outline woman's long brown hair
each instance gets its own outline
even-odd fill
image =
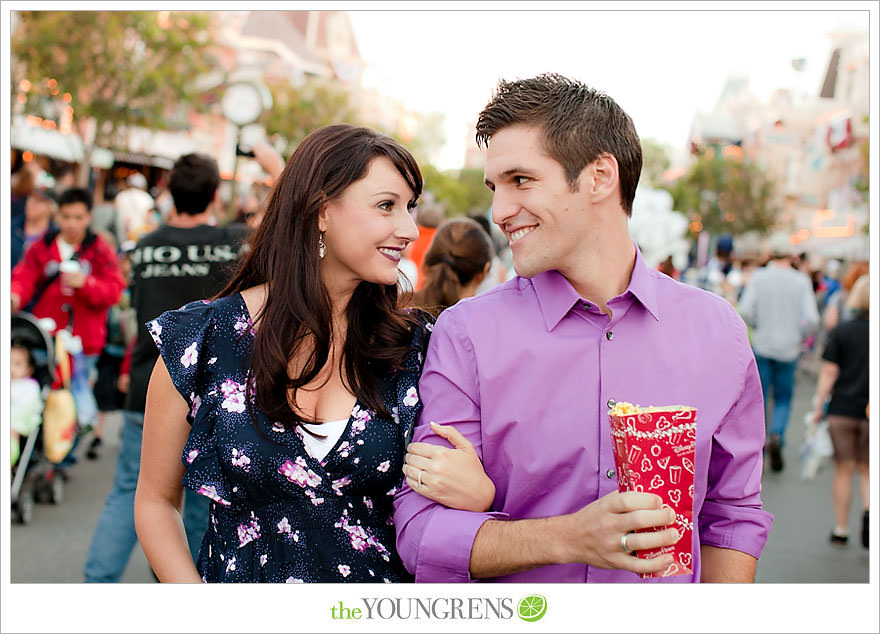
[[[418,164],[407,150],[391,138],[364,127],[336,123],[314,131],[297,147],[269,195],[265,217],[249,242],[250,250],[236,275],[216,297],[227,296],[267,282],[266,302],[254,319],[256,330],[246,393],[255,395],[256,405],[271,419],[290,429],[308,420],[293,412],[287,395],[296,391],[316,379],[329,358],[333,337],[331,303],[320,276],[318,213],[324,204],[340,196],[347,187],[365,176],[372,159],[381,155],[391,160],[418,199],[423,183]],[[400,305],[397,285],[380,285],[363,281],[355,289],[346,310],[348,324],[343,349],[343,382],[364,406],[385,416],[389,415],[378,391],[378,378],[401,367],[418,320]],[[289,364],[299,351],[311,349],[300,376],[289,376]],[[257,423],[250,398],[246,399],[252,420]]]

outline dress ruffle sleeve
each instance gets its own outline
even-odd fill
[[[192,422],[193,409],[196,409],[200,377],[206,361],[202,354],[205,348],[207,336],[214,320],[214,310],[211,303],[200,300],[186,304],[178,310],[168,311],[146,324],[147,329],[158,349],[174,385],[190,406],[190,413],[188,419]]]

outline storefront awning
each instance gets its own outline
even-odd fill
[[[118,151],[113,150],[113,155],[116,162],[130,163],[133,164],[154,166],[169,170],[173,168],[174,161],[169,158],[144,154],[138,153]]]
[[[11,146],[16,149],[33,152],[35,154],[44,155],[54,159],[72,163],[81,162],[84,158],[84,149],[81,139],[76,134],[65,134],[55,129],[47,128],[29,123],[22,117],[16,117],[11,127]]]

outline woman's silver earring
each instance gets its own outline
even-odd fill
[[[318,252],[319,250],[319,258],[323,259],[326,254],[326,246],[323,240],[324,233],[325,232],[321,231],[319,237]]]

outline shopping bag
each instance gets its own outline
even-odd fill
[[[58,332],[55,339],[55,353],[57,374],[61,385],[52,389],[47,396],[43,412],[43,451],[49,461],[58,464],[65,458],[72,448],[74,443],[77,423],[75,402],[70,389],[71,371],[70,360],[65,343],[65,337]]]
[[[66,388],[50,390],[46,400],[43,416],[43,439],[44,453],[50,462],[58,464],[68,455],[74,444],[76,428],[76,409],[72,393]]]
[[[77,421],[80,427],[87,427],[93,423],[98,413],[97,403],[88,377],[84,356],[80,353],[73,356],[73,368],[71,376],[70,390],[75,404]]]
[[[806,437],[800,453],[801,465],[801,478],[807,480],[814,479],[823,466],[833,454],[833,446],[829,432],[827,419],[822,419],[816,426],[812,422],[812,417],[809,413],[804,423],[808,425]]]
[[[71,362],[69,388],[73,398],[76,410],[76,418],[80,428],[86,428],[92,424],[98,413],[98,408],[92,387],[89,380],[88,372],[82,346],[81,338],[63,329],[59,334],[64,340],[64,344]]]

